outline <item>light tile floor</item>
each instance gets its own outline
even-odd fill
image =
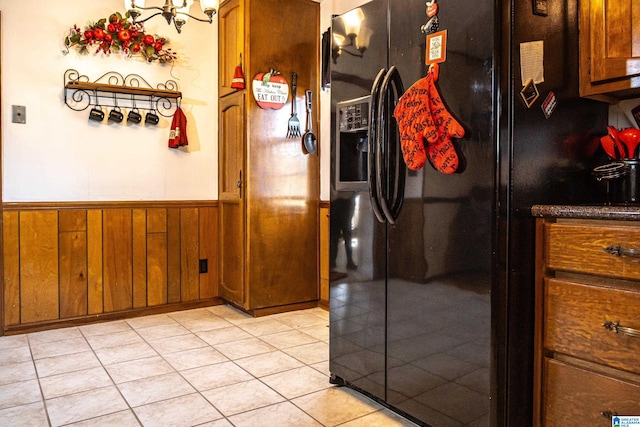
[[[213,427],[240,426],[410,426],[414,425],[373,401],[347,388],[333,387],[328,380],[329,313],[319,308],[254,318],[228,306],[212,307],[21,335],[0,337],[0,426],[208,426]]]

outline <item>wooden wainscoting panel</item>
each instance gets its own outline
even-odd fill
[[[103,251],[104,311],[109,312],[132,309],[132,282],[133,278],[132,259],[132,209],[104,209],[103,214]]]
[[[19,212],[3,212],[3,222],[2,226],[3,238],[3,257],[4,279],[4,321],[5,325],[18,325],[20,322],[20,276],[19,253]]]
[[[58,215],[59,241],[59,275],[60,297],[60,318],[67,318],[88,315],[88,309],[87,232],[87,211],[83,209],[60,210]]]
[[[199,300],[199,246],[199,217],[197,208],[183,208],[180,213],[181,217],[181,281],[182,285],[181,294],[181,301],[183,302]]]
[[[151,208],[147,210],[147,233],[167,233],[167,209],[161,208]]]
[[[217,267],[217,239],[218,241],[217,226],[218,222],[217,209],[213,208],[201,208],[199,212],[199,237],[200,259],[206,259],[208,271],[199,275],[200,285],[200,299],[207,299],[217,296],[217,276],[218,272]]]
[[[60,318],[68,318],[88,315],[87,256],[87,235],[86,231],[66,231],[59,233],[59,290]]]
[[[330,268],[330,218],[329,220],[330,211],[329,207],[322,206],[320,209],[320,300],[321,304],[328,306],[329,302]]]
[[[92,315],[104,313],[103,298],[103,245],[102,210],[95,209],[87,210],[87,253],[88,275],[88,314]]]
[[[86,231],[87,227],[87,211],[83,209],[72,209],[68,210],[59,210],[59,232]]]
[[[167,209],[159,208],[147,209],[147,302],[149,306],[154,306],[167,304],[168,300],[168,283],[167,236]]]
[[[50,329],[65,324],[78,324],[100,319],[125,317],[177,307],[219,303],[218,292],[218,208],[216,203],[196,201],[170,201],[164,202],[53,203],[8,203],[3,205],[2,220],[2,267],[4,271],[2,316],[4,327],[0,334]],[[200,259],[208,260],[206,273],[200,274]]]
[[[20,283],[21,323],[27,323],[58,319],[59,315],[58,256],[58,211],[40,211],[21,211],[19,220],[20,244],[19,254],[20,258]]]
[[[180,271],[181,267],[181,257],[180,252],[181,248],[180,237],[181,239],[180,226],[180,208],[169,208],[167,211],[167,273],[168,281],[167,283],[168,303],[173,303],[180,302],[181,298],[181,275]]]
[[[141,308],[147,306],[147,227],[146,222],[147,220],[146,209],[133,209],[132,213],[133,221],[133,308]]]
[[[167,304],[168,299],[167,276],[167,233],[153,233],[147,235],[147,295],[148,293],[147,301],[149,306],[154,306]]]

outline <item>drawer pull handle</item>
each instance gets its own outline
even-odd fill
[[[630,249],[624,248],[619,245],[611,245],[603,249],[608,253],[619,257],[622,256],[640,258],[640,251],[635,249]]]
[[[614,416],[618,416],[618,413],[616,412],[608,411],[604,411],[600,413],[602,414],[601,415],[611,421]]]
[[[619,321],[615,322],[604,322],[603,326],[608,330],[616,333],[620,333],[624,334],[628,336],[640,338],[640,330],[635,329],[627,327],[621,326],[620,325]]]

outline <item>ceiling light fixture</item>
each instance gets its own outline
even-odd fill
[[[189,10],[193,3],[193,0],[177,0],[175,6],[173,0],[165,0],[164,6],[151,6],[145,7],[145,0],[124,0],[125,8],[128,12],[134,23],[141,23],[161,14],[169,24],[173,23],[178,33],[181,33],[182,28],[189,18],[202,22],[213,23],[213,16],[217,11],[217,0],[199,0],[202,11],[208,18],[200,18],[190,14]],[[142,13],[148,10],[156,10],[159,11],[143,19],[139,19]]]

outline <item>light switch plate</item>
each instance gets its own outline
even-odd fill
[[[26,122],[26,107],[24,106],[13,105],[12,108],[12,122],[14,123],[25,124]]]

